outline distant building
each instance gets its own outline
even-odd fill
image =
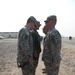
[[[0,32],[0,36],[3,36],[5,38],[17,38],[18,36],[18,32]]]

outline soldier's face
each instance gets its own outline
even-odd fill
[[[49,31],[52,27],[52,21],[48,21],[50,22],[45,23],[46,25],[46,27]]]
[[[49,22],[45,22],[46,28],[47,30],[49,27],[50,22],[49,24]]]
[[[29,29],[32,30],[34,26],[35,25],[31,22],[29,25]]]
[[[43,33],[47,34],[48,31],[45,25],[43,28]]]

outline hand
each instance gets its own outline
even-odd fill
[[[39,57],[38,53],[35,53],[34,55],[37,59]]]
[[[34,52],[34,57],[38,58],[39,56],[39,55],[35,50]]]
[[[30,65],[33,65],[34,62],[33,59],[30,59],[29,61]]]
[[[50,67],[54,68],[55,66],[55,64],[51,64]]]

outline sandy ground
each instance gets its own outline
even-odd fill
[[[17,55],[16,57],[17,53],[17,39],[2,39],[4,40],[0,40],[0,75],[23,75],[21,73],[21,69],[18,69],[16,62],[16,59]],[[71,45],[63,44],[62,45],[61,54],[62,60],[60,66],[60,68],[59,75],[75,75],[75,47],[69,46]],[[42,73],[42,69],[44,68],[44,65],[42,61],[41,60],[42,53],[41,51],[39,62],[36,73],[36,75],[47,75]],[[42,45],[41,47],[43,48]]]

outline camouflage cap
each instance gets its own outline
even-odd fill
[[[38,24],[37,25],[41,26],[40,22],[38,20],[37,22]]]
[[[54,15],[52,15],[48,17],[47,18],[44,22],[48,22],[52,20],[55,21],[57,21],[57,17]]]
[[[27,21],[27,22],[31,21],[29,22],[34,22],[35,26],[36,25],[38,24],[36,19],[32,16],[30,16]]]

